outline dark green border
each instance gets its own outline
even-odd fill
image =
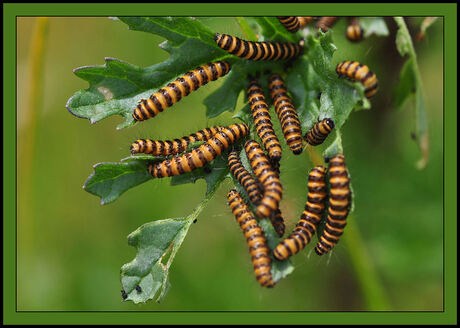
[[[4,268],[3,275],[4,324],[198,324],[377,324],[457,324],[457,253],[456,249],[457,213],[457,97],[457,3],[409,4],[335,4],[246,4],[132,4],[37,4],[33,3],[17,4],[5,3],[3,7],[4,63],[4,109],[3,176],[4,180],[3,263]],[[311,16],[330,15],[404,16],[445,16],[445,66],[450,69],[445,69],[444,108],[444,192],[445,252],[444,256],[445,270],[445,312],[234,312],[54,312],[16,312],[16,271],[16,140],[16,104],[16,16],[96,16],[141,15],[213,16],[284,15],[292,14],[292,10],[308,12]]]

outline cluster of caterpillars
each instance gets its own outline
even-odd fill
[[[278,236],[282,239],[286,228],[279,207],[283,192],[279,171],[282,149],[274,130],[263,90],[256,78],[249,76],[247,98],[253,119],[252,123],[261,143],[250,138],[250,127],[244,123],[209,127],[178,139],[164,140],[139,139],[131,144],[131,154],[141,153],[164,157],[162,161],[148,164],[147,171],[155,178],[169,177],[186,173],[202,167],[222,154],[228,157],[228,167],[238,184],[242,186],[249,199],[249,205],[235,188],[227,194],[228,204],[243,232],[249,247],[256,277],[261,286],[273,287],[276,283],[271,274],[271,260],[282,261],[299,252],[308,244],[317,230],[327,206],[327,216],[324,229],[315,248],[317,255],[326,254],[337,244],[345,226],[351,200],[348,171],[342,154],[336,154],[330,160],[328,169],[322,166],[313,167],[308,176],[308,195],[305,208],[293,231],[272,250],[268,247],[264,231],[258,224],[258,219],[266,218],[270,220]],[[304,140],[311,146],[321,145],[336,126],[331,118],[320,118],[302,138],[300,121],[283,79],[279,73],[269,73],[268,84],[270,98],[278,117],[287,146],[296,155],[302,154]],[[147,120],[157,115],[203,85],[226,75],[231,71],[231,65],[225,61],[218,61],[195,68],[163,87],[146,99],[141,99],[132,114],[135,121]],[[216,33],[214,40],[218,46],[233,55],[249,60],[291,60],[303,54],[303,43],[261,42],[246,41],[230,35]],[[375,74],[366,66],[354,61],[343,61],[336,66],[337,76],[359,81],[364,85],[366,98],[375,95],[378,86]],[[279,16],[279,20],[290,32],[294,33],[316,20],[316,28],[325,32],[337,21],[338,17],[311,17]],[[357,18],[350,18],[350,25],[347,29],[347,35],[353,42],[362,39],[363,31]],[[241,161],[238,145],[242,143],[252,171],[246,170]],[[204,142],[188,152],[190,145],[196,142]],[[122,291],[123,299],[127,297],[126,291]],[[136,291],[142,292],[139,286]]]

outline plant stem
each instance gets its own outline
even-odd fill
[[[399,27],[398,34],[403,37],[407,48],[399,49],[398,50],[403,57],[407,52],[412,60],[412,69],[415,79],[415,100],[416,128],[420,150],[422,151],[422,156],[416,165],[418,169],[423,169],[427,164],[429,153],[429,146],[428,125],[425,108],[423,102],[422,81],[417,63],[417,60],[415,51],[411,37],[406,25],[403,17],[393,17]]]
[[[244,17],[235,17],[236,20],[242,31],[245,36],[246,40],[253,41],[257,41],[257,37],[249,25],[247,21]]]
[[[372,259],[369,255],[358,228],[352,218],[348,216],[346,231],[342,238],[347,246],[346,248],[353,268],[355,272],[355,276],[361,289],[362,294],[365,301],[365,305],[367,309],[376,311],[389,310],[390,306],[384,291],[382,284],[374,267]],[[319,161],[323,166],[322,158],[314,147],[307,147],[309,156],[314,166]]]
[[[49,22],[49,17],[37,17],[31,38],[29,51],[28,64],[29,73],[28,84],[29,88],[26,106],[23,117],[25,121],[21,129],[20,138],[20,151],[18,157],[18,161],[21,166],[20,174],[21,178],[20,188],[22,189],[20,203],[25,206],[19,206],[21,213],[19,217],[22,219],[21,225],[25,230],[23,235],[25,240],[23,242],[33,246],[30,248],[33,249],[34,232],[33,205],[33,182],[32,173],[35,155],[35,148],[36,132],[38,117],[42,107],[43,91],[43,79],[45,47]]]
[[[391,310],[388,300],[383,287],[374,266],[372,259],[367,251],[367,247],[363,241],[358,228],[352,217],[348,217],[347,222],[346,232],[343,236],[343,241],[346,245],[350,259],[362,292],[367,309],[371,311],[386,311]]]

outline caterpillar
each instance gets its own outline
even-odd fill
[[[296,111],[288,94],[283,80],[279,74],[272,74],[269,78],[269,87],[272,100],[278,117],[280,121],[284,136],[287,144],[294,154],[299,155],[302,151],[302,134],[300,122]]]
[[[271,214],[269,218],[274,229],[278,236],[278,237],[282,237],[284,235],[285,231],[285,224],[281,212],[279,208],[276,210]]]
[[[254,140],[248,140],[245,144],[245,150],[251,166],[258,180],[261,184],[263,188],[263,196],[256,210],[257,216],[261,218],[266,217],[270,217],[271,214],[278,209],[279,203],[282,198],[283,189],[278,174],[273,169],[267,157],[258,142]]]
[[[363,40],[364,35],[364,31],[362,27],[360,26],[358,18],[352,16],[349,20],[349,24],[346,29],[345,34],[346,38],[351,41],[354,42],[358,42],[362,40]]]
[[[230,35],[216,33],[214,40],[219,47],[227,51],[231,54],[250,60],[278,60],[291,59],[297,57],[302,53],[303,49],[301,45],[294,43],[264,42],[260,42],[246,41]]]
[[[249,129],[246,124],[234,124],[227,127],[224,127],[205,143],[190,152],[187,152],[180,156],[176,156],[170,159],[167,159],[161,162],[148,165],[148,171],[154,178],[160,178],[183,174],[203,166],[207,163],[213,160],[232,144],[239,139],[248,135]]]
[[[310,172],[308,178],[308,195],[306,205],[299,221],[289,237],[280,242],[275,248],[273,252],[274,257],[281,261],[301,251],[308,244],[315,233],[325,208],[325,200],[327,195],[325,178],[326,172],[326,168],[322,166],[315,166]]]
[[[314,17],[310,16],[298,16],[297,18],[299,22],[299,29],[302,29],[307,25],[314,20]]]
[[[300,23],[298,17],[294,16],[277,16],[277,17],[280,22],[289,32],[294,33],[298,31],[300,27]]]
[[[224,76],[229,72],[231,68],[230,64],[224,61],[217,61],[219,62],[210,63],[206,65],[200,66],[180,77],[155,93],[145,100],[141,101],[133,112],[133,118],[137,121],[142,121],[153,117],[180,100],[191,92],[206,84],[210,81],[216,80],[220,77]]]
[[[325,33],[326,32],[336,23],[339,18],[340,17],[332,16],[322,16],[324,17],[320,17],[316,24],[316,28],[317,30],[321,30]]]
[[[249,171],[244,167],[240,160],[239,155],[237,151],[231,151],[228,156],[228,163],[230,170],[231,174],[236,178],[239,184],[243,186],[249,197],[249,200],[254,204],[258,204],[262,197],[262,192],[257,182],[253,177]]]
[[[234,151],[229,153],[228,159],[228,163],[230,170],[231,174],[236,178],[239,184],[243,186],[249,197],[250,202],[258,206],[262,198],[262,191],[257,182],[253,177],[249,171],[243,166],[240,160],[238,152]],[[283,236],[285,231],[285,227],[283,218],[279,209],[278,209],[272,213],[269,218],[275,230],[279,237]]]
[[[339,77],[344,76],[358,81],[362,83],[365,88],[365,97],[370,98],[377,92],[378,86],[378,82],[375,74],[365,65],[363,65],[356,61],[343,61],[336,66],[336,71]]]
[[[155,156],[166,156],[178,154],[183,152],[188,148],[189,144],[198,141],[207,141],[223,128],[220,126],[216,126],[214,127],[207,128],[198,131],[188,136],[185,136],[179,139],[170,140],[162,141],[147,139],[138,139],[130,146],[131,154],[140,153],[151,154]]]
[[[249,248],[254,269],[254,273],[258,282],[263,286],[268,288],[273,287],[275,283],[270,272],[271,268],[271,259],[269,255],[270,251],[267,245],[267,241],[263,231],[237,191],[232,189],[227,195],[229,205],[245,236]]]
[[[311,129],[305,134],[304,138],[310,145],[315,146],[322,144],[334,127],[335,125],[333,120],[329,118],[326,118],[322,120],[315,123]]]
[[[249,102],[254,122],[255,128],[259,137],[268,153],[269,156],[272,161],[277,162],[281,159],[282,153],[281,146],[273,128],[268,106],[265,100],[263,90],[255,80],[251,80],[247,92]]]
[[[349,208],[351,201],[351,192],[349,186],[349,178],[345,163],[344,154],[336,154],[330,159],[329,168],[329,178],[330,190],[328,210],[328,214],[324,230],[315,248],[315,252],[320,255],[326,254],[328,252],[337,244],[346,224],[346,219],[349,212]]]

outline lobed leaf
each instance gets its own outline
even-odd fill
[[[195,211],[190,216],[183,218],[159,220],[144,224],[128,236],[128,244],[136,248],[137,252],[136,256],[133,261],[123,265],[121,269],[121,281],[123,288],[127,295],[126,300],[130,300],[136,303],[146,302],[151,299],[161,302],[169,289],[170,285],[168,278],[169,269],[177,251],[181,245],[186,235],[191,224],[196,217]],[[140,289],[136,289],[138,285]]]
[[[140,100],[147,98],[159,89],[187,72],[201,65],[230,57],[228,53],[218,47],[214,41],[214,33],[207,28],[198,21],[187,17],[121,17],[117,19],[128,25],[130,29],[151,33],[168,39],[159,46],[171,54],[166,61],[146,68],[142,68],[108,57],[104,66],[87,66],[75,69],[74,74],[90,83],[89,89],[79,91],[68,100],[66,107],[70,112],[78,117],[87,118],[93,124],[105,118],[115,115],[121,115],[125,121],[119,125],[118,130],[135,124],[132,113]],[[184,52],[188,56],[183,56]]]
[[[142,159],[133,159],[132,161],[121,163],[99,163],[93,166],[94,170],[94,173],[90,175],[82,187],[88,192],[100,197],[102,205],[110,203],[114,201],[122,194],[129,189],[145,182],[152,178],[148,173],[146,160]],[[152,156],[148,159],[152,162]]]

